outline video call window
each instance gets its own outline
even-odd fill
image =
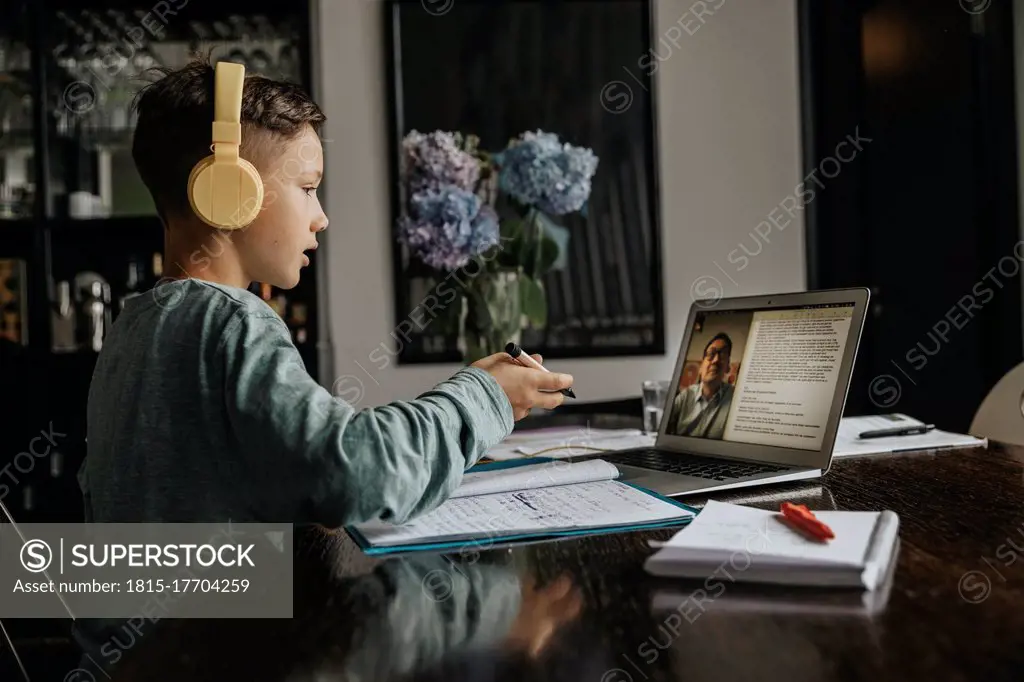
[[[747,337],[754,312],[739,311],[704,314],[698,314],[682,370],[677,395],[671,406],[668,432],[674,435],[719,439],[723,437],[742,360]],[[707,323],[709,315],[712,323]]]
[[[783,309],[704,312],[697,314],[674,397],[670,405],[666,435],[702,438],[807,449],[820,448],[847,343],[854,307],[852,303]]]

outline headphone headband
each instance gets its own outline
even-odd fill
[[[212,140],[215,145],[239,145],[241,141],[241,128],[240,124],[242,95],[245,69],[243,65],[226,62],[219,62],[215,68],[215,84],[214,121],[212,125]]]
[[[263,202],[264,192],[262,180],[253,165],[238,155],[241,142],[241,106],[245,72],[244,65],[227,62],[217,62],[215,69],[214,115],[212,126],[213,154],[205,158],[197,164],[190,175],[188,187],[189,200],[196,214],[209,225],[222,229],[238,229],[251,223],[258,214]]]

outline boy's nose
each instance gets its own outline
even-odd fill
[[[327,229],[329,222],[326,216],[322,216],[321,219],[314,221],[311,226],[313,232],[321,232]]]

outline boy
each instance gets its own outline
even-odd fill
[[[107,338],[93,376],[88,399],[88,454],[80,475],[88,522],[294,522],[336,527],[376,519],[399,523],[438,506],[459,483],[463,472],[534,407],[554,408],[564,399],[558,390],[571,386],[572,377],[520,367],[504,354],[487,357],[414,400],[359,411],[333,396],[308,375],[283,321],[246,287],[255,280],[286,289],[294,287],[328,221],[315,194],[324,169],[318,131],[325,118],[319,107],[295,86],[258,77],[247,77],[242,94],[240,156],[256,165],[266,187],[260,216],[244,229],[229,232],[212,229],[194,214],[186,190],[191,168],[210,151],[213,107],[214,68],[198,60],[146,87],[137,98],[138,121],[132,155],[165,226],[165,263],[171,280],[129,301]]]

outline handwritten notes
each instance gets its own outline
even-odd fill
[[[630,525],[689,518],[693,513],[614,479],[594,482],[555,486],[450,499],[433,511],[400,526],[377,522],[360,525],[358,529],[371,545],[379,546],[495,538],[523,534]]]

